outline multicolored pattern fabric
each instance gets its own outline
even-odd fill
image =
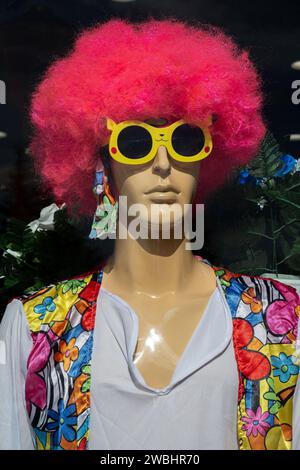
[[[33,347],[28,359],[25,387],[25,394],[27,409],[36,440],[36,449],[69,450],[86,450],[89,433],[90,403],[90,372],[96,303],[101,281],[101,273],[94,273],[87,276],[79,277],[67,280],[37,291],[31,295],[21,297],[30,327],[33,343]]]
[[[240,378],[238,404],[238,430],[239,446],[241,450],[287,450],[292,448],[292,428],[293,396],[298,378],[299,370],[296,347],[298,324],[300,313],[300,298],[295,288],[269,278],[250,276],[232,273],[225,269],[212,266],[219,277],[224,290],[226,299],[231,311],[233,322],[233,342]]]
[[[18,297],[23,303],[33,340],[33,348],[29,356],[25,390],[27,409],[36,439],[36,449],[71,450],[88,449],[90,409],[91,362],[96,305],[103,271],[87,274],[52,285],[31,294]],[[292,445],[292,417],[293,395],[300,370],[295,358],[298,319],[300,314],[300,298],[294,288],[270,279],[232,273],[223,267],[217,267],[201,257],[196,257],[212,266],[220,281],[232,314],[233,326],[233,341],[240,380],[237,409],[238,415],[238,435],[240,449],[290,449]]]
[[[99,159],[95,175],[93,191],[97,200],[97,204],[89,236],[90,239],[98,238],[102,239],[116,234],[116,227],[118,212],[118,201],[116,201],[112,194],[111,187],[111,183],[108,177],[106,177],[103,164]]]

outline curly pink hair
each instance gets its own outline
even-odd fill
[[[87,29],[79,34],[72,49],[66,57],[57,59],[51,64],[33,93],[30,112],[33,128],[30,150],[36,169],[59,203],[66,202],[67,209],[76,217],[81,214],[92,215],[96,202],[92,189],[99,148],[108,134],[103,117],[108,116],[117,122],[129,119],[144,119],[160,117],[168,119],[184,119],[192,124],[213,114],[218,117],[212,128],[214,147],[212,154],[201,162],[201,173],[196,201],[203,201],[210,192],[223,184],[233,168],[245,164],[254,157],[265,131],[261,111],[262,105],[261,82],[247,51],[241,51],[231,38],[215,27],[204,27],[170,18],[160,20],[150,19],[137,23],[115,18]]]

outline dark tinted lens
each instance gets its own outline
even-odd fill
[[[172,144],[175,151],[179,154],[183,156],[193,156],[199,153],[202,149],[204,145],[205,139],[203,132],[198,126],[193,126],[189,124],[182,124],[176,128],[172,135]]]
[[[117,141],[118,147],[122,154],[128,158],[136,159],[141,158],[147,155],[150,151],[152,147],[152,139],[150,134],[145,128],[138,126],[133,125],[127,127],[120,132]]]

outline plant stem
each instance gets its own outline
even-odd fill
[[[283,229],[289,225],[294,223],[295,222],[299,221],[297,220],[299,219],[295,218],[291,220],[290,221],[283,225],[279,228],[274,231],[274,234],[277,234]]]
[[[281,264],[292,256],[292,254],[290,254],[288,255],[280,261],[276,264],[279,265]]]
[[[299,186],[300,186],[300,183],[296,183],[298,184],[294,184],[294,185],[290,187],[285,189],[284,192],[287,192]]]
[[[277,200],[278,200],[282,201],[298,209],[300,209],[300,206],[297,204],[283,197],[279,197],[278,195]]]
[[[273,240],[273,237],[270,236],[260,232],[250,231],[248,231],[249,234],[256,235],[272,240]]]
[[[277,256],[277,249],[276,242],[276,238],[274,235],[274,219],[273,206],[273,202],[270,206],[270,218],[272,237],[272,256],[273,272],[274,270],[277,276],[278,276]]]

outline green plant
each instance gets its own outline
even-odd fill
[[[112,250],[111,240],[90,240],[87,235],[87,227],[83,224],[77,224],[69,218],[65,209],[61,209],[54,213],[54,228],[49,230],[44,229],[32,231],[26,222],[12,218],[8,220],[5,233],[0,234],[0,254],[1,258],[0,269],[0,306],[2,314],[5,306],[10,299],[23,293],[29,293],[51,283],[69,278],[96,268],[101,264],[105,257],[109,255]]]

